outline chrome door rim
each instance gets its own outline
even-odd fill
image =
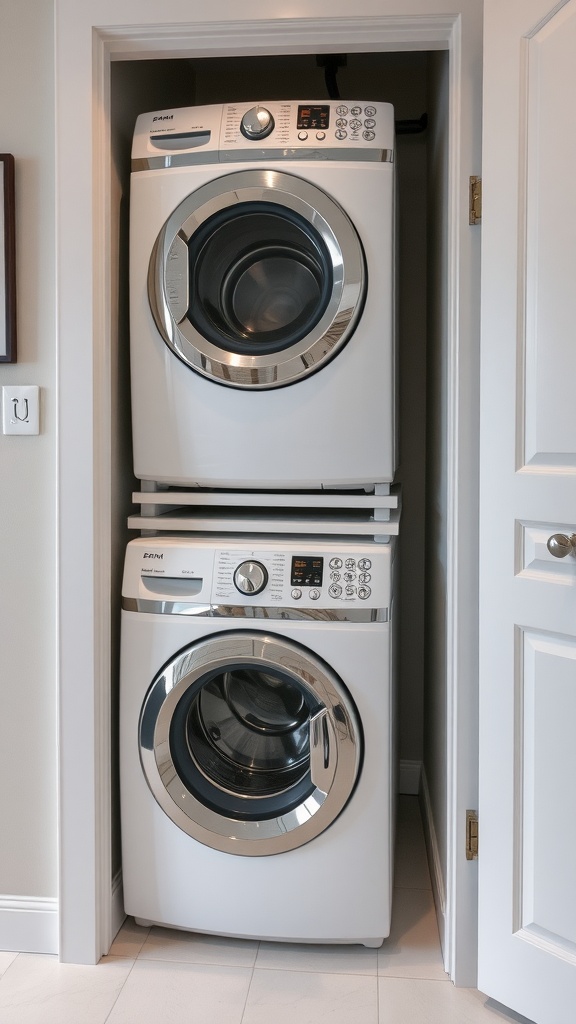
[[[242,389],[269,389],[294,383],[320,368],[338,352],[353,333],[362,310],[366,281],[363,250],[354,226],[337,202],[310,182],[285,172],[255,169],[222,176],[191,192],[171,214],[157,238],[149,264],[148,291],[151,310],[163,340],[182,361],[202,375],[225,385]],[[239,203],[270,203],[294,212],[318,232],[330,255],[333,277],[331,294],[322,316],[306,336],[285,350],[265,355],[242,355],[227,352],[205,338],[187,318],[188,302],[182,300],[182,276],[188,273],[187,242],[208,218]],[[178,295],[174,293],[174,273],[179,274]]]
[[[310,652],[283,638],[256,630],[214,635],[195,643],[173,658],[154,680],[145,698],[139,722],[140,759],[149,788],[163,811],[181,830],[211,848],[244,856],[261,856],[285,852],[303,845],[325,830],[341,812],[352,794],[360,768],[361,748],[360,724],[350,698],[334,673]],[[270,671],[281,670],[314,695],[315,700],[328,710],[327,721],[334,760],[325,790],[317,782],[311,793],[299,806],[276,817],[250,821],[228,817],[208,807],[189,790],[178,775],[170,748],[170,726],[177,705],[186,692],[208,674],[240,663]]]

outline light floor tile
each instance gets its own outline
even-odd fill
[[[322,1024],[378,1024],[377,996],[377,978],[354,975],[324,974],[266,970],[255,968],[242,1024]]]
[[[106,1023],[107,1024],[207,1024],[240,1024],[251,977],[251,969],[167,962],[137,960],[131,973]]]
[[[379,1024],[447,1024],[511,1024],[517,1018],[511,1017],[489,1004],[485,996],[474,989],[455,988],[450,982],[445,983],[433,981],[390,978],[379,978]]]
[[[346,974],[374,975],[377,973],[377,950],[358,945],[316,945],[261,942],[256,961],[256,968],[293,971]]]
[[[222,937],[156,927],[152,927],[138,955],[140,959],[177,961],[201,964],[210,964],[226,966],[253,967],[258,949],[258,941]]]
[[[444,972],[434,903],[431,891],[399,888],[394,893],[391,933],[377,952],[378,956],[378,974],[383,975],[446,981],[448,976]]]
[[[132,967],[132,961],[112,958],[96,966],[80,966],[59,963],[56,957],[27,954],[20,954],[4,975],[0,983],[0,1021],[4,1024],[90,1024],[104,1024]]]
[[[149,933],[150,929],[141,927],[136,924],[133,918],[127,918],[122,926],[113,942],[108,955],[111,956],[124,957],[135,959],[138,955]]]
[[[16,952],[10,952],[0,951],[0,977],[4,974],[7,969],[13,962],[19,954]]]

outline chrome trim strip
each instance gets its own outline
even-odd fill
[[[202,605],[189,602],[122,597],[122,607],[124,611],[152,614],[181,615],[238,619],[245,618],[263,620],[273,620],[343,622],[364,623],[373,622],[384,623],[388,621],[388,608],[370,608],[348,607],[323,609],[315,607],[286,608],[282,607]]]
[[[282,171],[253,169],[228,174],[211,181],[188,195],[171,214],[159,234],[150,259],[148,279],[148,293],[150,308],[159,331],[169,348],[184,362],[201,375],[228,386],[250,390],[276,388],[299,381],[318,369],[339,351],[351,335],[361,314],[366,284],[366,271],[362,247],[354,226],[338,203],[316,186],[303,179]],[[170,291],[167,275],[176,238],[188,242],[201,225],[216,213],[246,202],[275,203],[298,215],[321,235],[332,262],[332,291],[323,315],[307,335],[285,349],[263,355],[242,355],[230,352],[205,338],[187,318],[179,320],[181,303]]]
[[[349,147],[344,149],[335,148],[331,149],[309,148],[310,149],[240,150],[221,151],[219,154],[203,152],[174,153],[161,156],[133,159],[131,163],[131,169],[133,173],[146,171],[207,164],[217,165],[223,163],[266,160],[284,160],[299,161],[310,160],[351,162],[355,161],[393,163],[395,152],[391,149],[370,149]]]

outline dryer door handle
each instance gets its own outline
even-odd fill
[[[320,790],[325,793],[329,792],[333,781],[336,768],[337,759],[335,747],[335,737],[331,724],[328,709],[324,707],[310,719],[310,773],[312,783]]]

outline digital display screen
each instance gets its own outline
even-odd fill
[[[323,564],[324,560],[322,557],[304,556],[294,556],[292,559],[291,572],[291,586],[312,586],[317,587],[322,585],[323,575]]]
[[[329,125],[330,105],[298,105],[298,111],[297,128],[310,130],[319,129],[324,130],[328,129]]]

